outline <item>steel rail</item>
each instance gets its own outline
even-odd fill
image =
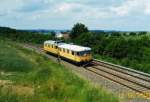
[[[97,75],[101,76],[110,80],[124,86],[130,89],[140,93],[144,95],[145,96],[146,96],[144,92],[141,90],[137,89],[134,87],[132,87],[126,84],[119,81],[115,80],[114,79],[102,74],[101,74],[89,69],[85,69]]]
[[[132,69],[131,68],[123,67],[123,66],[116,65],[111,63],[105,62],[100,60],[96,60],[96,59],[92,60],[98,64],[105,67],[108,67],[114,70],[119,71],[123,73],[127,74],[134,77],[144,80],[144,81],[150,82],[150,74],[144,73],[144,72],[137,71]],[[134,74],[129,74],[130,73],[124,72],[124,71],[118,70],[121,69],[130,72],[134,73]],[[143,78],[139,76],[134,75],[135,74],[137,74],[147,78]],[[115,68],[112,68],[112,67],[115,67]],[[99,63],[102,63],[102,64]],[[112,66],[112,67],[109,66]],[[116,68],[119,68],[119,69]],[[107,66],[107,65],[109,65]],[[102,64],[103,64],[103,65]]]
[[[122,66],[114,64],[107,62],[95,59],[92,60],[99,62],[112,66],[123,69],[128,70],[128,71],[136,73],[147,77],[150,78],[150,74],[149,74],[142,72],[129,68]]]
[[[150,86],[147,86],[143,84],[136,82],[138,81],[134,81],[132,80],[127,78],[120,75],[117,75],[113,73],[107,71],[93,66],[94,67],[91,67],[104,72],[110,74],[119,78],[130,82],[137,85],[150,90]]]
[[[91,62],[100,66],[104,66],[103,67],[111,69],[121,73],[123,73],[130,76],[134,77],[138,79],[143,80],[146,82],[150,83],[150,79],[144,78],[146,76],[142,77],[138,76],[133,74],[131,74],[127,72],[128,70],[124,70],[124,71],[121,69],[122,70],[114,68],[101,64],[96,62],[97,63],[93,62]],[[139,75],[141,75],[140,73]],[[129,71],[129,72],[130,72],[131,71]],[[133,73],[133,72],[132,71],[132,73]],[[136,72],[136,74],[137,74],[137,73]],[[143,75],[142,74],[142,76],[143,76]]]

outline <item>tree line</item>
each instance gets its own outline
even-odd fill
[[[52,39],[54,37],[50,34],[45,34],[45,35],[41,33],[34,32],[22,30],[18,30],[6,27],[0,27],[0,37],[10,39],[14,41],[24,42],[28,43],[32,43],[41,44],[46,40]]]
[[[146,34],[148,33],[146,32],[107,32],[103,31],[99,32],[91,32],[87,29],[88,28],[82,25],[84,24],[75,24],[73,28],[73,34],[72,32],[71,35],[71,41],[72,41],[76,44],[82,45],[84,46],[88,46],[92,48],[93,54],[94,55],[98,55],[99,58],[103,58],[107,60],[107,59],[111,59],[112,62],[130,67],[146,72],[150,73],[150,36]],[[75,35],[74,33],[75,31],[76,33]],[[98,56],[94,56],[96,57]]]
[[[91,32],[84,24],[78,23],[76,24],[75,24],[70,32],[70,39],[65,40],[65,42],[68,42],[80,45],[87,46],[92,48],[92,52],[94,57],[97,58],[110,61],[115,63],[134,68],[145,72],[150,73],[150,36],[146,34],[148,34],[148,32],[118,32],[114,31],[108,32],[103,31],[97,32]],[[55,39],[53,32],[51,33],[53,34],[46,34],[46,35],[41,33],[33,32],[26,31],[13,29],[4,27],[0,27],[0,37],[10,39],[14,41],[29,43],[43,44],[44,41],[47,40]]]

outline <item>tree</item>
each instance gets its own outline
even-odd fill
[[[83,24],[82,23],[79,23],[75,24],[71,31],[70,37],[72,38],[76,38],[83,33],[87,33],[88,32],[88,28]]]
[[[146,35],[148,33],[146,32],[139,32],[139,35]]]
[[[123,36],[127,36],[127,33],[125,32],[122,33]]]
[[[120,32],[113,32],[112,31],[111,36],[116,36],[117,37],[121,36]]]
[[[51,31],[51,36],[54,37],[55,37],[56,34],[55,31]]]
[[[132,32],[129,34],[133,36],[137,35],[136,32]]]

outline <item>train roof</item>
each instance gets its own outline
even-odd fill
[[[59,41],[47,40],[49,41],[45,41],[44,44],[52,44],[57,45],[61,48],[69,49],[70,50],[78,52],[83,51],[88,51],[92,49],[88,47],[85,47],[77,45],[69,44],[63,43]]]
[[[50,44],[59,45],[66,44],[61,42],[62,41],[57,41],[50,40],[46,41],[45,40],[44,44]]]
[[[88,51],[92,49],[88,47],[79,46],[77,45],[67,44],[63,44],[58,46],[61,48],[63,48],[67,49],[78,52],[83,51]]]
[[[46,41],[43,43],[50,44],[56,44],[56,41],[50,40]]]

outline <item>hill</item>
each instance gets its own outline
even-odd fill
[[[6,27],[0,27],[0,37],[1,37],[13,40],[14,41],[24,42],[29,43],[33,43],[40,44],[44,42],[45,40],[52,39],[53,38],[51,34],[47,34],[43,35],[45,34],[39,32],[35,32],[23,30],[19,30]]]
[[[73,73],[69,71],[63,66],[56,63],[50,60],[42,55],[38,54],[33,51],[25,49],[19,46],[17,43],[10,41],[0,39],[0,71],[0,101],[3,102],[118,102],[118,99],[111,94],[100,88],[96,88],[90,85],[89,83],[78,77]]]

